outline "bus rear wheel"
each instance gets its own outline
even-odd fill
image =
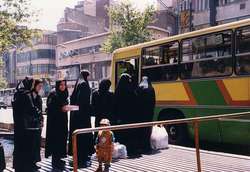
[[[169,142],[170,144],[179,145],[186,145],[188,140],[188,133],[187,124],[172,124],[170,125],[166,125],[164,126],[168,133]],[[182,119],[184,118],[184,114],[183,116],[182,113],[183,112],[170,110],[166,111],[165,110],[160,113],[159,120],[169,120],[178,119]],[[180,114],[181,112],[181,116]]]

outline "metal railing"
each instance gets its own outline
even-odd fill
[[[73,164],[74,172],[77,172],[78,167],[77,146],[77,136],[81,134],[91,133],[93,132],[97,132],[101,130],[113,130],[111,131],[118,130],[122,130],[136,128],[140,128],[151,127],[156,125],[160,125],[181,124],[193,124],[194,128],[194,135],[196,152],[197,168],[197,172],[201,172],[201,161],[200,157],[199,138],[199,123],[201,122],[219,120],[223,118],[236,118],[238,117],[250,115],[250,112],[241,112],[239,113],[235,113],[219,115],[212,115],[203,117],[199,117],[183,119],[169,120],[152,122],[140,123],[121,125],[106,127],[91,128],[85,129],[79,129],[74,131],[72,136],[73,142]]]

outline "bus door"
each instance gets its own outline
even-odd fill
[[[139,80],[139,57],[134,57],[136,58],[127,59],[129,60],[124,60],[116,62],[116,69],[115,82],[117,86],[117,82],[118,83],[120,78],[123,73],[127,73],[127,74],[131,75],[132,79],[132,80],[135,85],[138,84]]]

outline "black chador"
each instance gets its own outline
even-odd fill
[[[79,106],[79,111],[75,111],[71,113],[70,122],[70,135],[69,150],[71,150],[68,154],[72,154],[72,133],[77,129],[91,128],[91,117],[92,109],[90,103],[91,90],[88,81],[89,72],[87,71],[82,71],[79,79],[72,94],[71,99],[71,104]],[[90,165],[90,156],[94,153],[93,134],[91,133],[89,134],[85,134],[79,135],[77,139],[78,141],[78,153],[78,159],[79,167],[85,167]]]

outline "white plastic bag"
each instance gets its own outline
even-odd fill
[[[112,157],[114,158],[112,159],[123,159],[127,157],[127,151],[126,146],[119,143],[114,143],[114,148]]]
[[[164,149],[168,148],[168,134],[166,130],[163,126],[153,126],[152,130],[151,139],[151,148],[154,150]]]

